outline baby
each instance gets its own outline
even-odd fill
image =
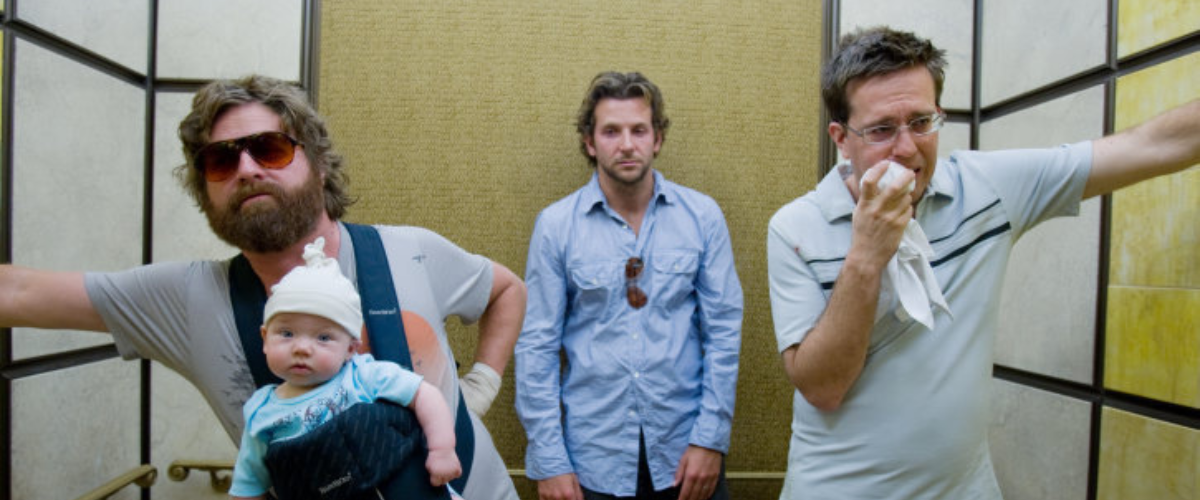
[[[301,436],[325,423],[351,405],[383,399],[411,408],[425,436],[428,453],[426,464],[432,486],[443,486],[461,474],[461,467],[455,452],[454,420],[441,393],[420,376],[391,362],[374,360],[370,354],[358,354],[363,326],[360,298],[352,283],[342,275],[336,261],[325,256],[323,237],[306,246],[303,257],[307,264],[293,269],[274,287],[264,309],[263,350],[270,371],[282,379],[284,383],[260,387],[244,405],[245,426],[235,467],[230,495],[235,498],[263,498],[273,483],[264,461],[270,443]]]

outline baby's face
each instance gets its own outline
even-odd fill
[[[295,389],[305,391],[320,385],[335,376],[343,365],[355,352],[355,343],[352,337],[336,323],[324,317],[299,313],[280,313],[271,318],[263,333],[264,353],[270,370]]]

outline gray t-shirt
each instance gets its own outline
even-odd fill
[[[125,359],[144,358],[160,362],[189,380],[202,394],[235,444],[242,433],[242,406],[255,389],[236,328],[229,296],[228,261],[196,261],[154,264],[114,273],[87,273],[84,282],[91,301],[112,334],[119,352]],[[466,323],[474,322],[483,314],[490,296],[493,275],[490,259],[467,252],[441,236],[422,228],[376,226],[383,240],[398,298],[415,371],[442,391],[454,415],[459,404],[457,371],[443,323],[448,316],[458,316]],[[517,498],[511,481],[487,430],[473,415],[476,449],[470,481],[462,495],[468,500]],[[348,232],[342,227],[338,263],[352,282],[357,282],[353,248]]]

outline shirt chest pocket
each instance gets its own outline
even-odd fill
[[[652,271],[652,283],[650,289],[646,291],[654,304],[666,309],[677,307],[695,293],[695,282],[699,267],[699,252],[683,252],[664,252],[656,253],[651,261],[649,266]]]
[[[615,262],[610,263],[578,265],[569,267],[569,290],[571,309],[583,313],[598,313],[604,310],[610,300],[618,296],[623,298],[623,268]]]

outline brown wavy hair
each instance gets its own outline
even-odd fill
[[[301,144],[311,166],[316,172],[324,175],[325,210],[332,219],[339,220],[356,200],[347,191],[349,180],[343,168],[343,157],[334,150],[324,120],[310,104],[305,93],[293,84],[266,76],[252,75],[240,79],[214,81],[201,88],[194,97],[191,111],[180,124],[179,131],[185,163],[174,168],[174,174],[199,207],[203,208],[207,199],[206,184],[203,174],[194,164],[196,153],[211,141],[211,131],[215,122],[224,111],[239,105],[258,102],[275,111],[280,117],[284,132],[292,136]]]
[[[580,149],[593,168],[597,165],[596,159],[588,153],[585,138],[593,136],[595,124],[594,111],[599,102],[604,98],[623,99],[642,97],[651,108],[653,129],[664,143],[670,122],[665,113],[665,103],[659,88],[639,72],[622,73],[610,71],[600,73],[593,79],[577,114],[576,126],[580,137]]]

